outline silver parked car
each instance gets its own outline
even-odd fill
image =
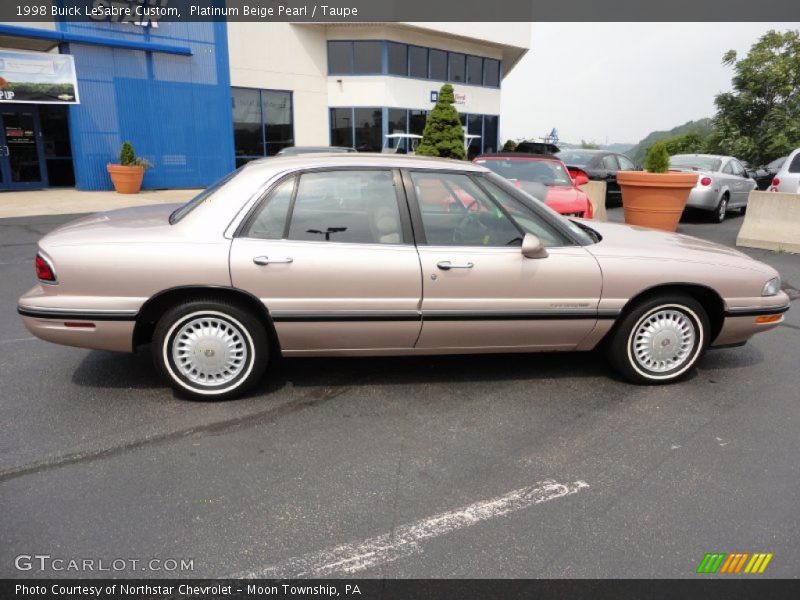
[[[792,193],[795,194],[800,193],[800,149],[796,149],[790,154],[776,174],[769,189],[776,192]]]
[[[756,188],[756,183],[748,174],[744,166],[736,158],[728,156],[697,154],[683,154],[670,157],[670,170],[699,172],[698,182],[690,194],[687,206],[698,209],[709,211],[713,222],[723,222],[729,208],[739,208],[743,214],[746,208],[750,192]]]

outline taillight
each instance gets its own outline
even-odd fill
[[[37,276],[39,280],[47,282],[56,282],[56,276],[52,264],[40,254],[37,254],[35,260],[35,267]]]
[[[774,187],[778,187],[780,184],[780,179],[776,177],[772,181],[772,186]]]
[[[709,177],[705,177],[701,178],[700,183],[703,186],[710,186],[713,180]]]

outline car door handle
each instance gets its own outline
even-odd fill
[[[253,258],[253,262],[257,265],[263,266],[270,264],[284,264],[293,262],[293,258],[289,257],[281,258],[275,258],[271,259],[266,256],[258,256]]]
[[[453,263],[450,261],[442,261],[437,263],[437,267],[442,270],[459,269],[469,269],[473,268],[474,264],[470,262],[464,263]]]

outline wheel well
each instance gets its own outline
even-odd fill
[[[625,315],[636,305],[655,296],[660,296],[677,293],[687,294],[701,304],[708,317],[710,329],[709,344],[713,342],[721,331],[724,319],[724,302],[718,293],[712,289],[698,284],[665,284],[646,289],[627,301],[618,318],[615,325],[606,337],[610,336]]]
[[[133,348],[150,343],[158,321],[166,311],[179,304],[199,298],[224,301],[233,303],[255,315],[262,323],[269,335],[271,344],[275,346],[274,350],[280,351],[275,330],[267,309],[259,299],[248,293],[234,288],[207,286],[190,286],[166,290],[157,294],[146,301],[137,314],[133,337]]]

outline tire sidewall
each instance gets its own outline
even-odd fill
[[[211,401],[232,398],[244,393],[258,381],[266,366],[268,346],[263,326],[248,313],[232,305],[220,304],[208,302],[190,302],[168,311],[159,322],[154,337],[153,352],[156,363],[175,391],[191,398]],[[203,386],[191,381],[181,373],[175,364],[172,354],[174,341],[182,326],[188,322],[205,316],[225,320],[240,331],[247,350],[246,365],[233,380],[214,386]]]
[[[609,350],[609,357],[612,363],[625,378],[636,383],[656,385],[673,383],[684,377],[698,362],[709,342],[709,321],[705,309],[695,300],[687,296],[667,296],[646,301],[631,310],[623,319],[611,339]],[[653,313],[667,308],[680,311],[690,319],[695,328],[695,344],[688,359],[680,366],[666,373],[651,373],[641,367],[633,356],[632,351],[633,337],[640,323]]]

